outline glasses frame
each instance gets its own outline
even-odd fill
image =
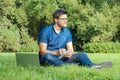
[[[69,20],[66,18],[58,18],[56,19],[65,20]]]

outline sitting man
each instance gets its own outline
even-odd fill
[[[56,10],[53,14],[53,18],[54,24],[47,26],[40,31],[39,34],[38,39],[40,51],[40,63],[43,65],[51,65],[58,66],[65,65],[73,63],[78,63],[80,65],[87,66],[93,68],[102,68],[108,66],[108,65],[111,66],[111,62],[104,63],[100,64],[94,64],[89,58],[86,53],[82,52],[79,52],[75,54],[73,54],[74,52],[72,40],[72,36],[70,31],[67,27],[67,12],[63,10]],[[67,52],[65,53],[68,53],[63,56],[63,53]]]

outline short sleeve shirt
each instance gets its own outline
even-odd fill
[[[49,25],[51,26],[48,26],[42,29],[39,33],[38,38],[38,42],[42,42],[47,44],[47,50],[54,51],[56,51],[61,48],[65,48],[67,43],[70,42],[72,42],[72,36],[70,30],[66,27],[62,28],[61,32],[58,34],[55,32],[53,25]]]

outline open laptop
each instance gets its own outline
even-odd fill
[[[33,53],[16,53],[16,61],[17,65],[24,66],[40,66],[39,59],[39,54]]]

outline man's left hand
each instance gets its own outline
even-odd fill
[[[72,55],[72,53],[67,53],[65,56],[65,57],[70,58]]]

